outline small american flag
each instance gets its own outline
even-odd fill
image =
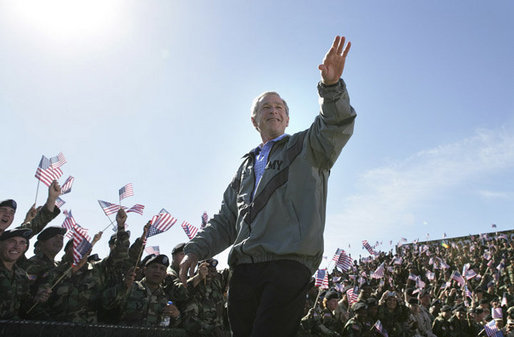
[[[367,240],[363,240],[362,242],[363,246],[370,254],[375,255],[376,255],[376,254],[373,249],[370,245]]]
[[[160,209],[162,210],[156,215],[152,217],[151,224],[147,236],[147,238],[161,233],[166,231],[170,229],[178,220],[172,217],[170,213],[164,209]]]
[[[344,250],[339,248],[337,248],[335,253],[332,259],[335,263],[336,262],[338,261],[340,256],[343,251],[344,253]]]
[[[202,229],[207,225],[208,221],[208,215],[206,211],[204,211],[201,218],[202,222],[201,220],[201,227]]]
[[[67,162],[63,154],[60,152],[58,155],[50,158],[50,164],[53,169],[59,168]]]
[[[346,254],[344,250],[343,250],[339,256],[339,258],[336,265],[339,268],[344,271],[347,271],[351,269],[353,265],[353,261],[351,257],[347,255]]]
[[[198,231],[198,228],[185,221],[181,224],[181,226],[186,234],[188,236],[189,240],[193,239],[196,235]]]
[[[160,251],[159,246],[149,246],[145,248],[145,252],[146,252],[151,255],[152,254],[156,255],[160,255]]]
[[[347,298],[350,306],[357,302],[359,294],[358,293],[358,287],[354,287],[347,290],[346,295],[347,293]]]
[[[473,299],[472,293],[466,285],[464,289],[465,296],[471,299]]]
[[[133,206],[126,211],[128,213],[133,212],[138,214],[143,215],[143,211],[145,206],[140,204],[137,204]]]
[[[484,326],[484,329],[488,337],[496,336],[503,336],[502,332],[499,330],[494,319],[493,319]],[[500,335],[496,334],[499,333],[500,333]]]
[[[56,207],[61,208],[65,203],[65,201],[59,197],[58,196],[55,202],[55,206],[58,206]]]
[[[320,289],[328,289],[329,287],[328,278],[328,274],[327,269],[318,269],[315,276],[315,286],[320,287]]]
[[[462,276],[458,271],[454,271],[452,275],[452,279],[456,281],[461,287],[465,285],[466,283],[465,279]]]
[[[46,186],[50,186],[54,180],[58,180],[63,174],[62,170],[58,167],[55,168],[51,166],[51,163],[49,159],[43,155],[36,171],[35,176],[39,181],[43,182]]]
[[[427,271],[426,274],[427,279],[430,281],[434,280],[435,278],[435,273],[430,271]]]
[[[134,195],[133,187],[132,183],[130,183],[119,189],[119,199],[120,201],[126,198]]]
[[[90,240],[91,240],[87,234],[87,230],[77,225],[75,225],[72,230],[73,234],[73,265],[76,266],[90,251],[92,247]]]
[[[383,336],[386,337],[388,337],[388,334],[384,328],[380,320],[379,321],[378,319],[374,325],[375,329]]]
[[[61,190],[61,194],[66,194],[70,192],[71,192],[73,181],[74,183],[74,177],[70,176],[66,179],[66,180],[64,184],[62,185]]]
[[[477,273],[472,269],[468,269],[470,270],[467,270],[464,276],[467,279],[465,280],[469,280],[477,276]]]
[[[371,275],[371,278],[379,279],[384,277],[384,273],[385,269],[384,264],[383,262]]]
[[[100,206],[103,210],[106,215],[109,216],[109,215],[117,213],[120,208],[120,206],[119,205],[110,203],[105,201],[99,200],[98,201],[98,202]]]

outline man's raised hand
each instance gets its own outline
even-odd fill
[[[318,68],[321,72],[322,83],[326,85],[331,85],[337,83],[342,75],[347,55],[352,44],[348,42],[345,47],[345,37],[337,36],[336,37],[332,45],[332,46],[325,56],[323,63],[318,66]]]

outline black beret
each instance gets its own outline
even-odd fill
[[[451,307],[449,305],[445,304],[445,306],[444,304],[440,310],[442,312],[449,312],[451,311]]]
[[[19,228],[17,229],[4,231],[0,237],[0,241],[3,241],[13,237],[20,237],[24,238],[28,241],[31,237],[32,233],[32,230],[24,228]]]
[[[171,253],[172,253],[173,256],[175,254],[181,252],[184,250],[185,243],[180,243],[178,244],[173,248]]]
[[[99,254],[92,254],[94,255],[90,255],[88,258],[88,261],[91,262],[96,262],[101,261],[101,258],[97,255]]]
[[[331,299],[339,299],[339,294],[335,291],[330,291],[325,294],[325,298],[327,301]]]
[[[63,235],[65,234],[67,230],[65,228],[61,227],[47,227],[37,236],[37,240],[40,241],[44,241],[49,239],[57,235]]]
[[[453,312],[466,312],[466,308],[462,305],[460,304],[456,306],[453,310]]]
[[[69,249],[69,248],[73,246],[73,239],[70,239],[66,244],[64,249],[65,251]]]
[[[369,307],[373,307],[378,306],[378,302],[376,298],[373,297],[369,297],[366,301],[367,306]]]
[[[169,265],[169,260],[167,256],[162,254],[160,255],[159,255],[152,257],[146,261],[145,267],[146,266],[148,266],[153,263],[158,263],[166,266],[167,268]]]
[[[356,312],[360,310],[364,310],[367,309],[367,305],[365,303],[361,302],[356,302],[358,303],[354,303],[351,308],[352,311]]]
[[[1,202],[0,203],[0,207],[9,207],[14,209],[15,211],[17,208],[17,203],[12,199],[7,199]]]
[[[419,302],[417,298],[412,297],[412,299],[411,297],[408,301],[409,304],[419,304]]]

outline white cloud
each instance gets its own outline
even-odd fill
[[[457,188],[461,189],[468,184],[473,187],[473,180],[493,175],[514,167],[514,133],[502,129],[498,130],[477,130],[473,136],[451,144],[441,145],[435,148],[421,151],[408,158],[386,166],[368,170],[357,181],[360,192],[350,196],[341,201],[342,213],[327,215],[327,243],[341,239],[345,242],[355,242],[366,238],[374,240],[371,236],[397,239],[401,236],[399,230],[416,223],[421,225],[424,237],[431,228],[421,219],[416,219],[415,210],[417,206],[442,193],[448,193]],[[352,228],[351,233],[340,234],[336,224],[346,224]],[[481,191],[483,197],[502,197],[502,194],[489,191]]]

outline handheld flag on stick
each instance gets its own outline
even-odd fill
[[[145,250],[147,253],[151,255],[151,254],[158,255],[160,254],[160,251],[159,246],[148,246],[150,247],[146,247]]]
[[[181,226],[188,237],[191,241],[196,235],[198,231],[198,228],[185,221],[181,224]]]
[[[140,204],[137,204],[126,210],[127,213],[133,212],[139,214],[139,215],[143,215],[143,211],[145,206]]]
[[[52,161],[43,155],[41,159],[35,174],[35,177],[49,187],[53,181],[53,180],[57,180],[61,177],[63,173],[59,166],[52,166]]]
[[[65,201],[59,197],[58,196],[55,202],[55,206],[59,208],[61,208],[65,203]]]
[[[168,230],[177,222],[176,218],[172,217],[170,213],[162,208],[158,215],[153,216],[151,221],[149,230],[148,231],[147,238],[161,233]]]
[[[318,269],[315,276],[315,286],[320,287],[320,289],[327,289],[329,288],[328,277],[328,273],[327,269]]]
[[[106,216],[108,216],[117,213],[117,212],[120,208],[120,206],[119,205],[110,203],[105,201],[99,200],[97,201],[104,212]]]
[[[208,215],[206,211],[204,211],[201,218],[202,219],[201,226],[200,228],[202,229],[207,225],[208,221]]]
[[[134,196],[133,186],[132,183],[129,183],[121,188],[120,190],[119,188],[119,198],[120,202],[124,199],[131,196]]]
[[[64,183],[61,188],[61,194],[66,194],[70,192],[71,192],[72,186],[73,183],[75,178],[71,176],[69,176]]]

